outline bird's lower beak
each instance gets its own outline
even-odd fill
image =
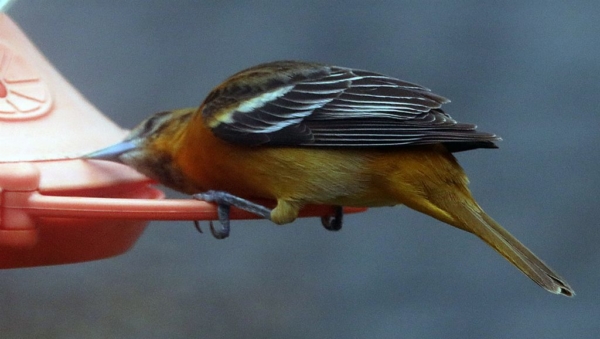
[[[124,141],[108,147],[88,154],[82,156],[83,159],[90,159],[111,161],[115,162],[122,163],[120,156],[125,153],[136,148],[136,144],[131,141]]]

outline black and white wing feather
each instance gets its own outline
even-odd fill
[[[421,86],[372,72],[318,64],[289,61],[281,61],[256,66],[233,76],[222,85],[213,90],[202,105],[203,118],[215,135],[231,143],[249,145],[299,146],[314,147],[391,147],[443,143],[452,151],[461,151],[476,148],[496,148],[494,141],[501,140],[496,135],[476,131],[476,125],[458,123],[440,108],[449,101]]]

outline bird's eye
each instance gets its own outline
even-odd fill
[[[161,112],[154,115],[146,120],[146,121],[143,125],[143,127],[140,134],[143,135],[154,133],[157,128],[162,124],[162,122],[168,119],[171,113],[172,112],[166,111],[165,112]]]
[[[153,129],[156,124],[156,116],[153,116],[146,121],[144,125],[144,134],[153,130]]]

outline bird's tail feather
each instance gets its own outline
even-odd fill
[[[567,296],[573,296],[574,292],[567,282],[518,240],[477,206],[473,209],[466,205],[466,208],[475,220],[470,220],[470,224],[473,229],[472,233],[476,235],[486,242],[540,286],[553,293],[558,294],[563,294]]]
[[[452,196],[444,195],[428,198],[434,210],[424,212],[452,225],[474,234],[487,243],[530,278],[539,285],[550,292],[570,296],[576,294],[566,281],[506,230],[485,213],[471,197],[468,190],[465,195],[457,191]],[[415,209],[423,211],[421,205]]]

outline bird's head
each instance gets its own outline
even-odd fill
[[[171,111],[157,113],[146,119],[136,126],[124,140],[120,142],[100,150],[82,156],[83,159],[103,160],[121,163],[132,167],[145,174],[145,171],[141,168],[157,161],[163,157],[172,155],[177,145],[177,141],[183,134],[188,121],[197,108],[188,108]]]

